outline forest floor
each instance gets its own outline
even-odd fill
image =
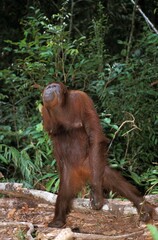
[[[27,239],[44,240],[54,239],[57,234],[55,231],[62,231],[60,230],[56,230],[52,228],[48,228],[48,224],[52,219],[54,211],[54,206],[49,204],[39,203],[35,201],[25,199],[17,198],[12,198],[4,197],[0,199],[0,240],[23,240]],[[137,214],[131,215],[123,215],[116,211],[115,213],[113,212],[96,211],[89,209],[72,210],[67,219],[66,227],[79,231],[79,233],[73,233],[74,235],[72,239],[87,239],[100,240],[104,239],[111,240],[109,239],[134,240],[152,240],[151,234],[144,223],[140,223]],[[27,235],[29,228],[30,228],[29,223],[35,228],[30,235]],[[158,227],[158,221],[152,223]],[[62,240],[64,238],[58,238]]]

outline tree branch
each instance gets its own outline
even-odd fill
[[[134,30],[135,22],[135,18],[136,6],[137,0],[136,0],[133,8],[132,19],[131,28],[128,44],[127,48],[126,61],[126,65],[128,63],[130,50],[131,49],[132,41]]]
[[[158,31],[152,23],[141,9],[137,4],[136,6],[137,10],[139,11],[144,18],[147,23],[153,30],[157,35],[158,33]],[[134,0],[131,0],[131,1],[135,6],[135,4]]]

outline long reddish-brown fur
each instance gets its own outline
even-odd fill
[[[147,203],[135,187],[129,183],[116,171],[109,166],[107,158],[107,152],[108,140],[103,133],[98,116],[93,103],[87,94],[81,91],[73,90],[68,90],[64,84],[60,83],[51,83],[43,90],[43,107],[42,112],[44,128],[47,131],[51,138],[54,146],[54,153],[60,175],[60,184],[59,191],[56,203],[54,220],[48,226],[55,227],[62,227],[65,223],[67,214],[70,210],[72,201],[75,196],[87,182],[90,184],[91,190],[91,202],[92,208],[98,210],[103,206],[103,194],[104,190],[111,190],[118,193],[132,201],[138,210],[141,219],[147,221],[154,216],[154,207]]]

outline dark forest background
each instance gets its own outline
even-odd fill
[[[53,81],[62,81],[70,88],[83,90],[91,96],[97,109],[103,129],[111,141],[109,148],[109,161],[112,166],[120,170],[127,179],[136,185],[143,193],[158,193],[158,57],[158,35],[149,24],[131,1],[127,0],[73,0],[65,1],[41,0],[37,1],[31,0],[1,0],[0,5],[0,91],[0,171],[1,181],[15,181],[22,182],[28,187],[40,188],[55,192],[57,191],[59,182],[58,174],[56,170],[56,163],[52,155],[51,144],[47,135],[43,131],[41,116],[41,91],[46,84]],[[158,30],[158,0],[138,0],[137,3],[150,21]]]

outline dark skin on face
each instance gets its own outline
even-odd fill
[[[120,174],[120,173],[110,167],[107,158],[107,152],[108,140],[104,134],[96,111],[93,102],[87,94],[81,91],[75,90],[68,90],[64,84],[60,83],[51,83],[43,90],[43,104],[42,113],[44,129],[47,131],[53,143],[54,149],[54,153],[57,163],[58,170],[60,175],[60,182],[59,191],[56,203],[54,219],[49,224],[50,227],[63,227],[66,222],[66,217],[71,208],[72,200],[87,182],[90,184],[91,190],[91,205],[93,209],[98,210],[102,208],[104,201],[103,195],[105,190],[116,192],[131,201],[137,209],[141,220],[146,222],[155,217],[155,208],[147,202],[144,199],[135,187],[126,181]]]

